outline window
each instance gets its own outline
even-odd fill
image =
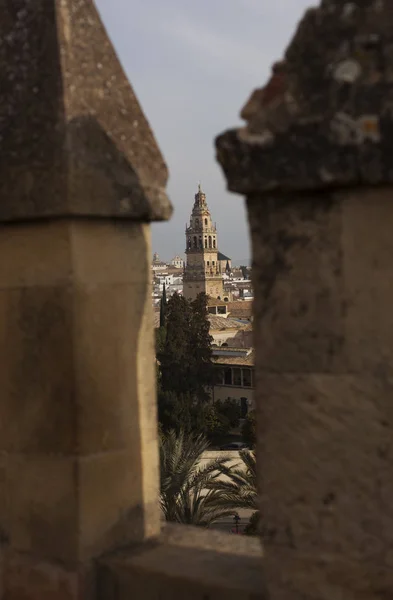
[[[194,236],[193,241],[193,247],[196,248],[197,248],[197,238],[198,237]]]
[[[199,219],[195,219],[195,224],[197,228],[199,225]]]
[[[207,266],[209,266],[209,261],[207,261]]]
[[[207,248],[207,239],[205,236],[204,243],[204,247]]]
[[[249,369],[243,369],[243,386],[247,387],[251,387],[251,370]]]
[[[232,385],[232,370],[231,368],[227,368],[225,369],[224,370],[224,384],[227,385]]]
[[[210,235],[208,239],[209,244],[209,248],[213,247],[212,246],[212,239]]]
[[[208,220],[209,219],[205,218],[205,226],[209,225],[208,224]]]
[[[215,261],[212,261],[212,265],[214,266],[215,265]]]
[[[218,311],[218,314],[226,314],[227,310],[227,307],[225,306],[219,306],[217,307]],[[219,297],[218,299],[220,299]]]
[[[233,371],[233,385],[237,386],[241,386],[242,382],[241,373],[241,369],[239,368],[234,368]]]
[[[213,248],[216,248],[216,240],[214,237],[213,242]]]

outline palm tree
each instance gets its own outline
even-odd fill
[[[228,458],[222,458],[210,461],[204,466],[200,467],[200,460],[203,453],[208,447],[208,442],[202,434],[194,436],[188,435],[182,430],[177,434],[172,430],[167,435],[160,438],[160,471],[161,479],[160,504],[166,520],[207,527],[221,518],[234,515],[234,509],[218,503],[221,490],[218,479],[223,471],[227,469]]]
[[[239,454],[243,465],[235,465],[235,467],[229,467],[224,464],[220,468],[221,473],[227,477],[216,481],[214,485],[215,492],[214,501],[216,508],[224,507],[228,510],[247,509],[251,509],[255,511],[250,518],[250,532],[256,532],[256,526],[259,520],[259,514],[257,488],[256,457],[254,452],[246,450],[240,450]]]

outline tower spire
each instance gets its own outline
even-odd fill
[[[183,292],[186,299],[195,299],[201,291],[214,298],[223,296],[223,282],[218,255],[217,230],[212,223],[211,216],[206,200],[206,196],[199,180],[198,190],[193,199],[195,199],[190,218],[190,226],[186,228],[186,252],[187,258],[184,271],[183,284]]]

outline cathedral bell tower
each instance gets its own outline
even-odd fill
[[[217,232],[215,225],[213,225],[209,209],[206,202],[206,197],[199,184],[190,220],[190,225],[186,227],[186,263],[183,281],[183,294],[186,299],[194,300],[200,292],[204,292],[210,297],[223,299],[223,282],[220,264],[217,257],[218,253]]]

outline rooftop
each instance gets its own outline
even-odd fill
[[[227,309],[230,316],[235,316],[248,318],[252,317],[252,300],[244,300],[242,301],[234,301],[225,303],[228,307]]]
[[[215,364],[219,365],[238,366],[249,366],[251,367],[255,365],[254,354],[254,349],[248,349],[246,353],[244,349],[224,348],[230,352],[226,352],[221,348],[217,349],[213,349],[213,353],[212,360]],[[219,354],[215,354],[215,350],[218,350]]]
[[[219,251],[217,254],[217,259],[221,261],[226,260],[230,260],[232,259],[221,252]]]
[[[229,318],[209,314],[208,317],[210,324],[210,329],[219,331],[229,329],[235,329],[239,330],[249,326],[242,323],[235,319],[229,317]]]

